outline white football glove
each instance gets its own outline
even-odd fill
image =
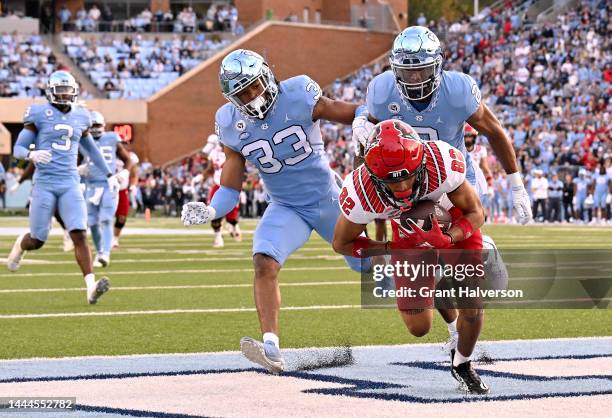
[[[360,116],[355,118],[352,124],[352,138],[356,145],[360,144],[365,147],[368,139],[375,125],[369,121],[365,116]]]
[[[181,215],[181,219],[184,225],[187,226],[205,224],[214,219],[216,214],[216,210],[212,207],[205,204],[201,202],[190,202],[183,205]]]
[[[51,161],[52,157],[52,153],[46,150],[32,150],[34,151],[30,151],[28,155],[28,159],[34,163],[36,165],[43,164],[41,165],[47,164]]]
[[[86,163],[79,165],[77,168],[78,173],[80,177],[84,177],[88,176],[89,172],[89,164]]]
[[[517,219],[520,224],[525,224],[531,221],[533,218],[530,199],[519,173],[513,173],[507,176],[512,188],[512,196],[514,209],[517,215]]]
[[[12,184],[8,189],[9,194],[11,194],[15,193],[18,189],[20,185],[20,183],[16,181],[12,183]]]
[[[129,180],[130,174],[128,170],[124,169],[120,171],[114,176],[118,179],[120,191],[125,189],[128,188],[129,184]]]
[[[112,175],[114,176],[107,177],[107,181],[110,191],[114,194],[118,193],[119,189],[119,181],[116,176],[117,175]]]

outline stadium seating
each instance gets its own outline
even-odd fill
[[[106,36],[95,39],[82,39],[79,34],[64,34],[62,39],[67,55],[85,71],[100,90],[106,91],[110,99],[144,99],[150,96],[220,49],[229,44],[230,40],[213,41],[207,40],[202,34],[188,37],[175,36],[171,39],[146,39],[139,35],[133,37],[117,38]]]

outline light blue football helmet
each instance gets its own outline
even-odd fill
[[[53,104],[64,105],[72,105],[78,100],[79,87],[74,77],[67,71],[59,70],[61,71],[56,71],[51,74],[48,80],[46,90],[46,96],[49,102]]]
[[[219,76],[221,91],[225,98],[232,103],[244,114],[249,117],[253,117],[263,119],[268,111],[271,109],[278,95],[278,86],[270,68],[263,58],[258,54],[249,50],[239,49],[228,54],[221,63]],[[238,96],[248,87],[257,82],[261,83],[262,93],[247,103],[243,103]]]
[[[403,97],[409,100],[422,100],[432,95],[439,86],[441,81],[442,67],[443,60],[441,43],[435,34],[424,26],[413,26],[405,29],[395,38],[390,56],[390,65],[395,75],[398,88]]]
[[[100,112],[96,111],[90,111],[91,119],[91,125],[90,132],[94,138],[98,138],[102,136],[104,132],[105,128],[105,121],[104,117]]]

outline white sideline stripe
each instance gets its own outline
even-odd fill
[[[169,290],[192,289],[205,289],[228,288],[250,288],[254,285],[251,283],[242,283],[238,284],[223,284],[203,285],[147,286],[128,286],[112,287],[113,292],[117,291],[146,290]],[[86,287],[75,287],[73,288],[38,288],[16,289],[4,289],[0,290],[0,294],[19,293],[36,293],[59,292],[84,291]],[[351,285],[360,284],[360,281],[320,281],[318,282],[298,282],[280,283],[280,287],[322,286],[331,285]]]
[[[115,316],[146,315],[193,313],[230,313],[255,312],[257,308],[219,308],[217,309],[185,309],[163,310],[136,311],[96,312],[53,313],[49,314],[26,314],[0,315],[0,319],[20,319],[43,318],[68,317]],[[354,309],[361,308],[361,305],[319,305],[315,306],[295,306],[281,307],[281,310],[290,311],[319,310],[331,310]]]
[[[110,359],[135,359],[152,358],[175,357],[195,357],[205,355],[216,355],[241,354],[241,351],[233,350],[225,350],[227,351],[205,352],[187,352],[183,353],[179,352],[165,353],[145,353],[114,355],[69,356],[61,357],[36,357],[4,359],[0,360],[0,364],[21,363],[29,363],[45,361],[52,361],[69,362],[77,360]],[[513,343],[520,345],[527,343],[548,342],[548,343],[572,341],[582,341],[587,340],[591,341],[610,340],[612,343],[612,338],[608,336],[587,336],[583,337],[564,337],[544,339],[524,339],[478,340],[490,344],[498,344]],[[425,343],[390,344],[370,345],[358,345],[350,347],[354,349],[387,348],[416,347],[439,347],[444,342]],[[296,352],[318,350],[333,350],[338,347],[313,347],[287,348],[283,347],[283,352]]]
[[[234,269],[200,269],[178,270],[149,270],[127,271],[114,271],[110,273],[114,276],[119,275],[153,274],[169,274],[192,273],[212,273],[235,272],[253,272],[253,267],[248,268]],[[52,273],[26,273],[22,274],[18,273],[10,273],[0,274],[0,278],[5,278],[10,277],[14,278],[23,277],[65,276],[82,276],[82,273],[74,272],[69,273],[65,272],[54,272]],[[290,267],[281,269],[284,271],[315,271],[338,270],[349,270],[348,266],[331,266],[327,267]]]

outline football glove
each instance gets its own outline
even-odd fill
[[[529,196],[525,188],[519,173],[513,173],[507,176],[512,186],[512,194],[513,206],[520,224],[525,224],[529,222],[533,219],[532,211]]]
[[[425,231],[418,226],[415,222],[410,219],[409,220],[412,224],[412,228],[415,234],[421,238],[423,242],[429,243],[433,248],[440,249],[445,249],[451,247],[453,243],[450,235],[444,233],[441,229],[436,218],[432,215],[430,215],[430,218],[432,226],[429,231]]]
[[[120,171],[115,175],[118,180],[120,190],[123,190],[129,187],[129,180],[130,174],[128,170],[124,169]]]
[[[41,165],[47,164],[51,161],[52,157],[52,153],[46,150],[32,150],[34,151],[30,151],[28,155],[28,159],[34,163],[36,165],[42,164]]]
[[[8,188],[9,195],[10,194],[15,193],[18,189],[20,185],[20,183],[16,181]]]
[[[359,144],[365,147],[368,139],[374,127],[373,123],[369,122],[367,118],[363,116],[359,116],[353,120],[352,127],[352,138],[356,146]]]
[[[85,163],[80,165],[77,168],[78,173],[80,177],[86,177],[89,173],[89,164]]]
[[[205,204],[201,202],[190,202],[183,205],[181,215],[181,219],[184,225],[187,226],[205,224],[214,219],[216,214],[216,210],[212,207]]]
[[[107,177],[107,181],[110,191],[114,194],[118,193],[119,189],[119,180],[118,180],[116,175],[111,176]]]

